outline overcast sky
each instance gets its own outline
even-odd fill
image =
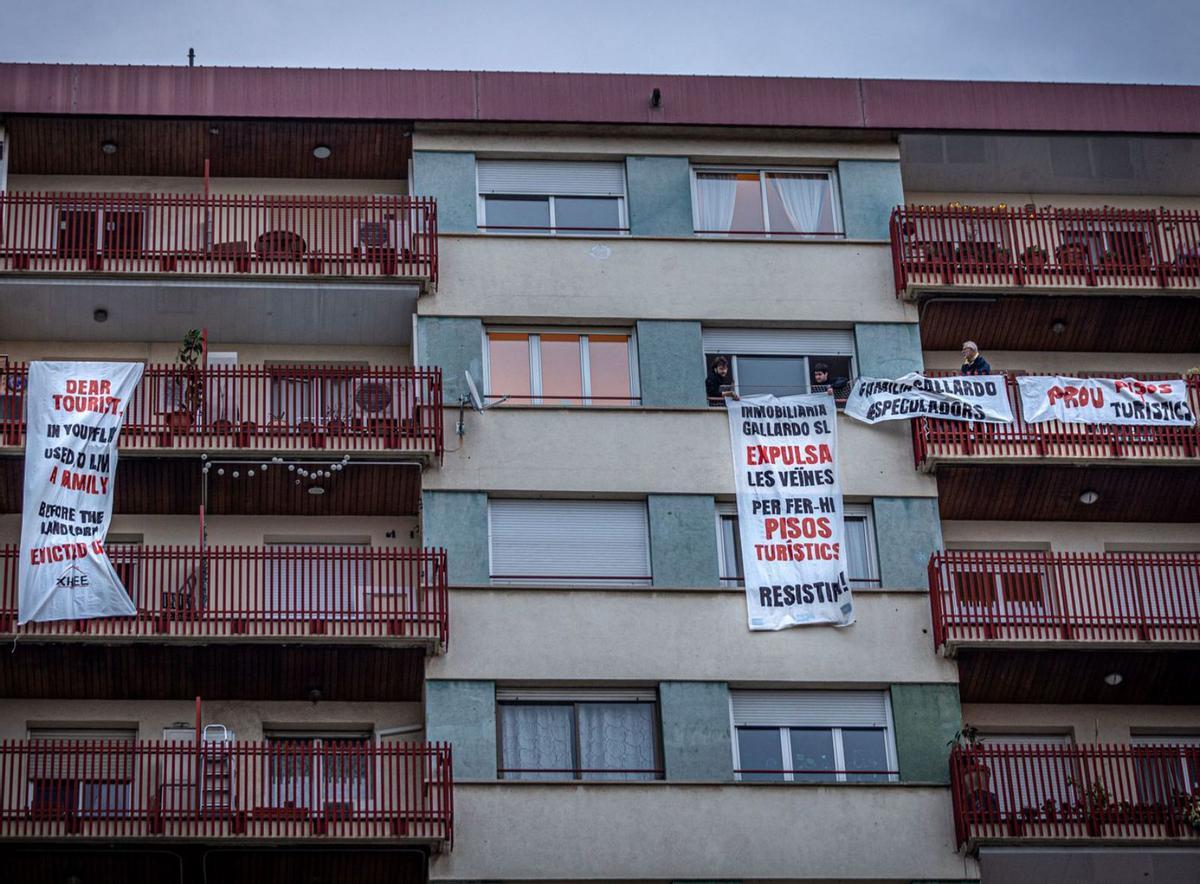
[[[519,70],[1135,82],[1200,84],[1200,0],[713,0],[276,0],[0,0],[0,60],[182,65],[192,45],[201,65],[232,65]]]

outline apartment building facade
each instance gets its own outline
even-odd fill
[[[807,393],[821,364],[840,394],[854,377],[955,369],[960,340],[978,340],[996,371],[1182,375],[1200,359],[1197,196],[1188,90],[676,77],[4,66],[0,346],[5,362],[0,639],[16,644],[0,665],[0,847],[30,880],[343,880],[931,881],[1088,880],[1134,868],[1164,882],[1200,865],[1200,845],[1188,820],[1200,741],[1196,431],[1074,434],[1018,423],[1007,433],[925,420],[869,426],[838,417],[855,626],[748,632],[726,415],[708,372],[723,356],[736,392]],[[140,611],[135,619],[15,627],[25,363],[59,358],[147,363],[123,436],[109,553]],[[201,355],[194,366],[177,356],[188,330]]]

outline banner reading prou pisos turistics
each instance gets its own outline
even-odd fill
[[[842,498],[837,460],[836,409],[833,395],[826,393],[778,398],[769,394],[727,401],[749,626],[753,632],[814,624],[849,625],[854,622],[852,595],[847,577]]]
[[[142,375],[141,363],[32,362],[26,392],[27,424],[23,507],[19,575],[19,623],[135,615],[135,607],[104,552],[104,540],[111,522],[113,485],[117,467],[117,441],[128,402]]]

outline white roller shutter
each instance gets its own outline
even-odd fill
[[[888,724],[888,697],[885,691],[806,690],[790,691],[770,691],[741,690],[731,692],[734,726],[783,727],[839,727],[886,728]]]
[[[629,583],[642,583],[651,578],[646,504],[640,501],[499,500],[489,501],[489,534],[492,576],[499,582],[553,583],[555,578],[565,578],[575,584],[615,585],[623,582],[619,578],[629,578]]]
[[[524,194],[549,195],[624,196],[625,190],[624,164],[619,162],[562,162],[506,160],[480,160],[477,164],[479,194]]]
[[[703,351],[707,354],[770,355],[809,355],[854,357],[854,331],[846,329],[762,329],[740,328],[703,328],[702,333]]]
[[[136,730],[129,728],[68,728],[46,727],[30,727],[28,737],[32,740],[58,740],[73,741],[96,740],[131,742],[136,739]]]
[[[28,774],[31,779],[94,780],[127,780],[132,778],[135,760],[132,754],[132,745],[136,739],[136,729],[118,728],[84,728],[30,727],[29,740],[37,742],[63,741],[67,742],[104,741],[105,747],[86,747],[77,750],[53,748],[49,744],[45,751],[32,750],[28,764]],[[129,751],[111,748],[114,743],[119,745],[127,744],[131,747]]]

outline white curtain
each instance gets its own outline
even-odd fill
[[[696,175],[697,204],[697,229],[701,231],[714,232],[727,231],[731,229],[737,194],[737,175],[730,173],[704,173]]]
[[[360,589],[368,584],[365,561],[355,556],[356,546],[314,546],[303,544],[269,544],[264,559],[264,578],[268,619],[301,620],[307,619],[348,620],[358,616]],[[294,554],[305,551],[321,552],[319,557],[302,558]]]
[[[584,769],[616,769],[628,772],[606,773],[585,773],[582,778],[597,780],[642,780],[654,778],[653,707],[646,703],[598,703],[579,705],[580,767]],[[627,771],[646,771],[642,773],[631,773]]]
[[[555,780],[570,779],[572,774],[568,772],[575,767],[573,756],[573,711],[570,706],[516,705],[501,705],[502,767],[507,770],[525,769],[502,774],[507,779],[536,780]],[[529,769],[548,769],[548,773],[536,773]]]
[[[873,569],[870,561],[867,534],[867,519],[860,517],[845,517],[844,523],[847,563],[847,578],[854,581],[868,580],[873,577]],[[869,584],[859,582],[852,584],[852,589],[861,588]]]
[[[829,180],[822,176],[768,175],[769,185],[774,188],[780,198],[793,229],[798,232],[807,233],[819,231],[821,215],[829,192]]]

